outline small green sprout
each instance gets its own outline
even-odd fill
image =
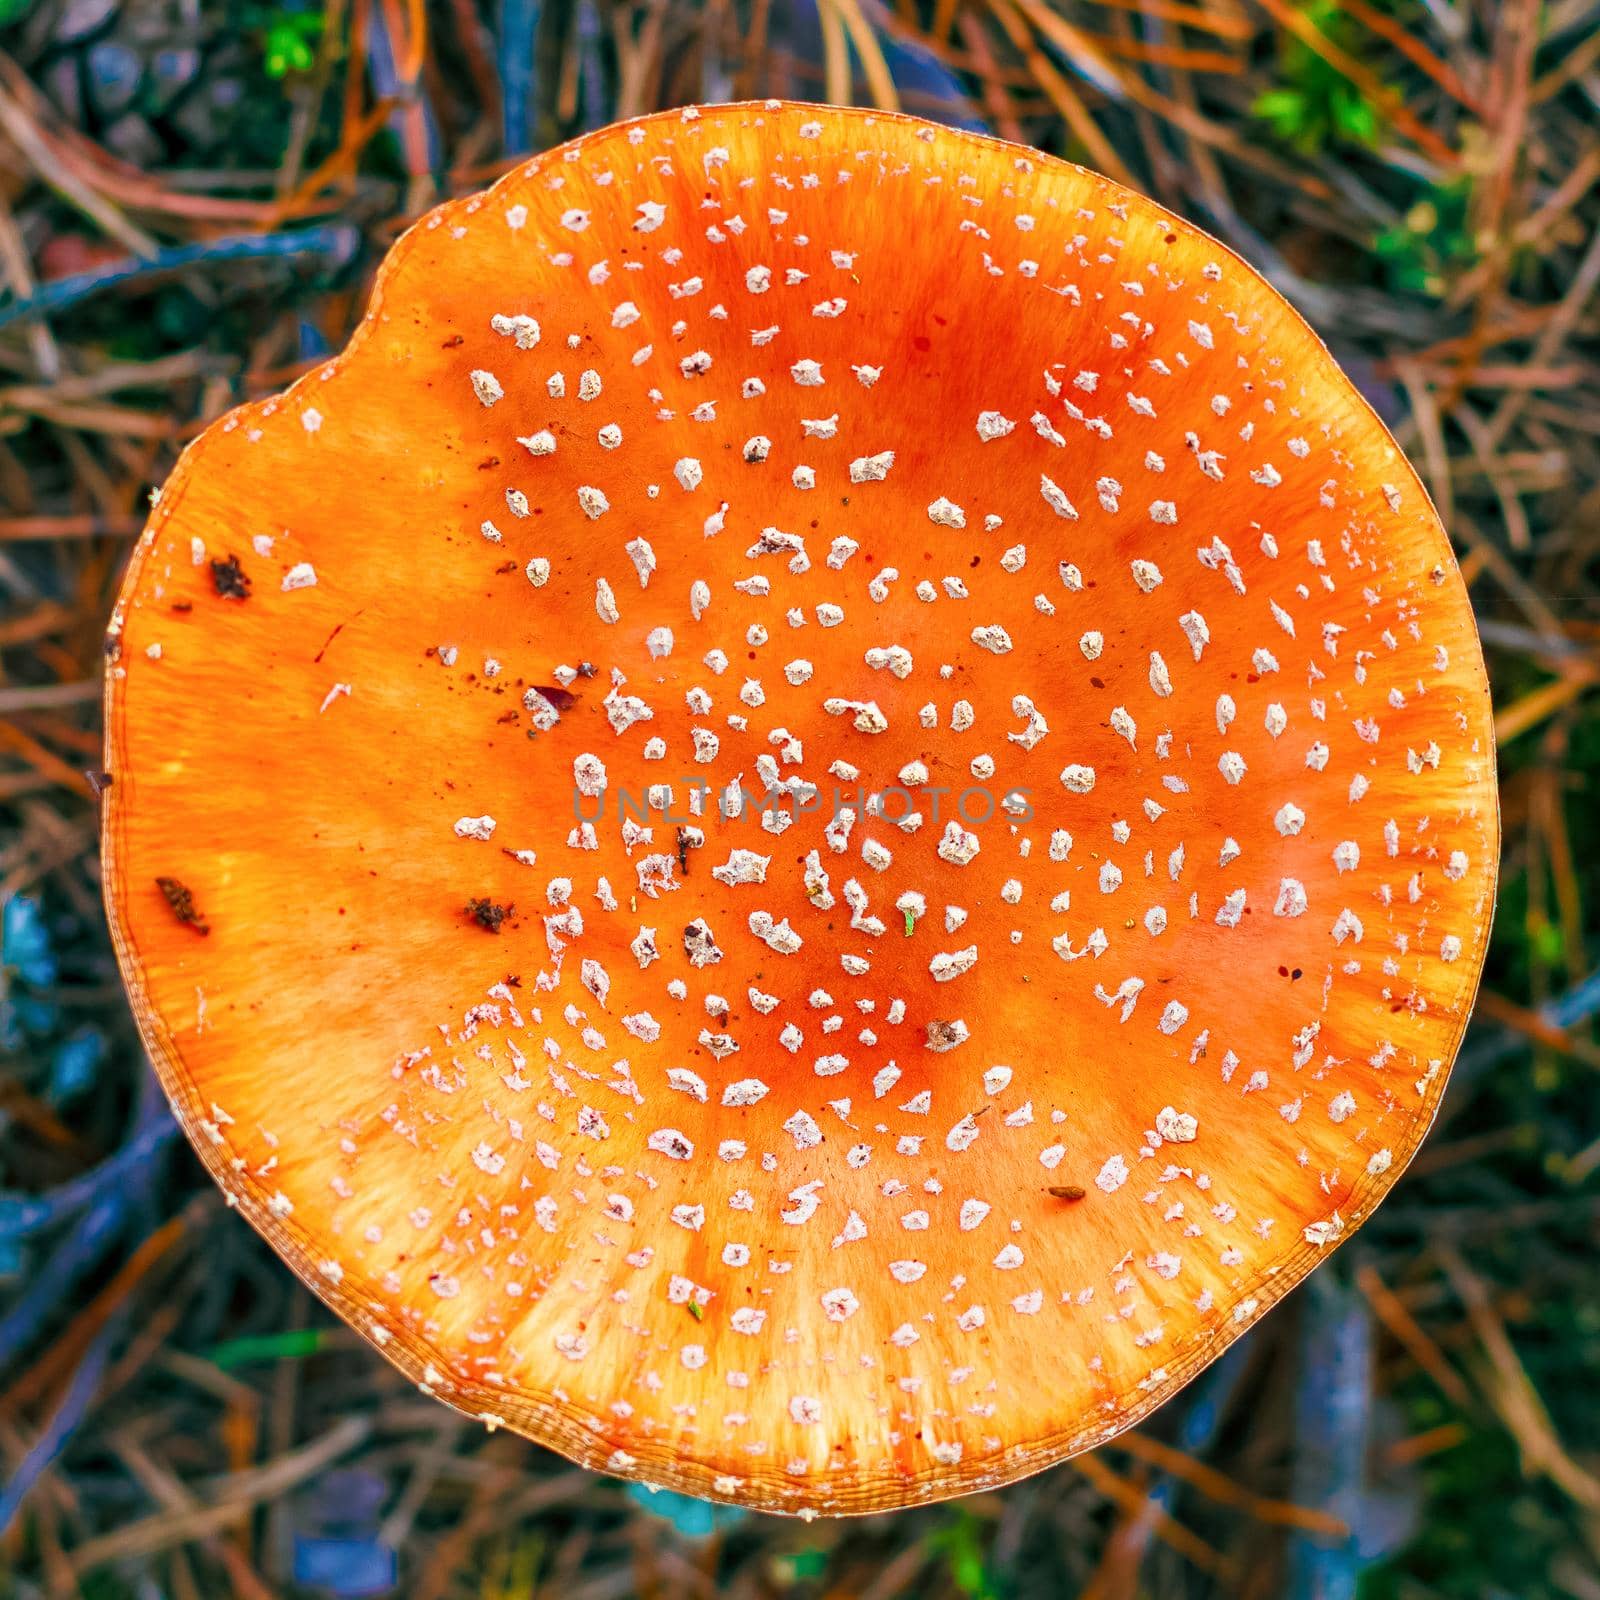
[[[314,68],[325,25],[325,17],[320,9],[297,9],[275,6],[264,10],[261,26],[263,46],[263,63],[268,77],[281,81],[291,76],[309,73]]]
[[[1266,124],[1279,141],[1305,155],[1316,155],[1330,145],[1376,146],[1383,122],[1377,106],[1337,68],[1300,39],[1285,33],[1281,38],[1275,86],[1261,93],[1251,105],[1251,114]],[[1322,35],[1352,55],[1358,43],[1355,31],[1335,0],[1311,0],[1302,13]]]

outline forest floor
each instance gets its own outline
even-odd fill
[[[993,1600],[1332,1600],[1598,1600],[1600,1589],[1600,324],[1600,0],[499,0],[226,0],[0,0],[0,1532],[0,1596],[129,1599],[397,1594],[415,1600],[827,1597]],[[427,1403],[306,1294],[220,1200],[164,1116],[123,998],[98,896],[96,769],[103,625],[149,497],[188,440],[232,404],[278,389],[346,342],[383,251],[432,202],[483,186],[520,155],[621,116],[685,102],[768,96],[884,104],[1029,142],[1112,174],[1191,217],[1260,268],[1309,318],[1416,462],[1454,538],[1477,612],[1498,708],[1505,865],[1483,992],[1431,1140],[1360,1237],[1149,1424],[1092,1454],[1002,1492],[908,1513],[805,1525],[632,1491]]]

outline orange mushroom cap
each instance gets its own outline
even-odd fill
[[[279,398],[237,410],[191,446],[158,502],[115,615],[109,677],[105,881],[123,973],[176,1112],[217,1182],[310,1286],[431,1394],[600,1469],[774,1510],[862,1512],[1000,1484],[1111,1437],[1177,1390],[1356,1228],[1397,1178],[1434,1116],[1472,1002],[1490,921],[1498,838],[1490,706],[1471,610],[1446,537],[1413,470],[1305,324],[1258,275],[1193,227],[1100,177],[1017,148],[899,117],[771,103],[665,114],[591,135],[426,218],[395,247],[350,349]]]

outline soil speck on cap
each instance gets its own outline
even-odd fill
[[[180,881],[170,876],[162,876],[155,879],[157,884],[177,920],[202,936],[210,933],[209,924],[195,906],[192,891]]]
[[[504,921],[514,910],[514,904],[502,905],[487,898],[474,898],[469,900],[465,908],[466,915],[485,931],[498,934]]]
[[[214,559],[209,563],[215,592],[222,598],[246,599],[250,596],[251,580],[244,572],[237,556],[230,555],[224,559]]]

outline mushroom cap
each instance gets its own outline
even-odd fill
[[[767,102],[660,115],[590,135],[430,214],[393,249],[349,350],[277,398],[232,412],[186,451],[139,542],[112,625],[103,867],[112,928],[141,1028],[179,1119],[226,1195],[324,1300],[440,1400],[606,1471],[772,1510],[860,1513],[1001,1484],[1108,1439],[1190,1380],[1372,1213],[1433,1120],[1477,985],[1493,903],[1498,821],[1487,683],[1466,592],[1426,492],[1377,418],[1286,301],[1225,248],[1133,192],[1037,153],[902,117]]]

